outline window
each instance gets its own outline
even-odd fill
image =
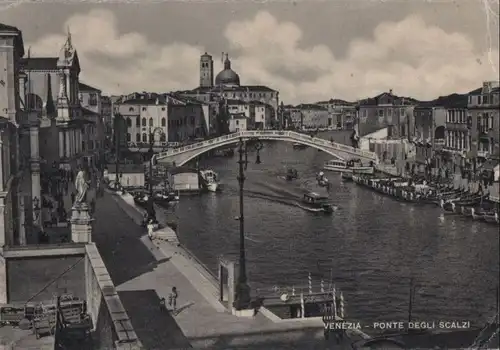
[[[165,133],[162,133],[160,136],[160,141],[162,142],[166,142],[166,137]]]
[[[165,107],[162,107],[161,110],[164,111],[165,111]]]
[[[85,151],[86,149],[85,141],[82,141],[82,151]]]
[[[142,142],[146,143],[147,141],[147,135],[148,134],[144,133],[142,135]]]
[[[236,120],[236,125],[239,125],[239,120]]]
[[[89,105],[92,106],[97,106],[98,102],[97,94],[95,93],[90,93],[89,96]]]
[[[142,126],[145,127],[147,126],[147,122],[146,118],[142,118]]]
[[[161,126],[164,127],[166,126],[166,120],[167,119],[163,118],[161,120]]]
[[[130,118],[127,118],[127,127],[131,128],[130,127],[132,126],[132,122]]]
[[[392,117],[392,109],[388,109],[388,116],[391,117]]]
[[[149,125],[151,128],[154,124],[153,123],[153,118],[149,118]]]
[[[133,107],[129,107],[129,111],[134,111],[134,108]]]
[[[378,111],[378,115],[379,117],[383,117],[384,115],[384,110],[383,109],[379,109]]]
[[[140,127],[141,123],[140,125],[140,117],[137,117],[136,120],[136,126],[139,127]]]
[[[136,133],[136,142],[141,142],[141,137],[140,133]]]
[[[194,126],[195,124],[195,117],[193,116],[191,116],[190,120],[191,118],[191,125]]]
[[[130,142],[131,140],[131,134],[129,133],[128,132],[126,138],[127,136],[127,142]]]
[[[142,107],[142,111],[146,111],[148,109],[146,107]]]

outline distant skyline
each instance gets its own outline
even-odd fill
[[[31,46],[31,57],[58,56],[69,28],[82,66],[81,81],[100,89],[107,94],[119,94],[137,91],[165,92],[191,89],[199,86],[199,56],[206,51],[214,57],[216,75],[221,68],[221,52],[228,52],[234,69],[240,75],[241,83],[266,85],[280,91],[280,98],[287,104],[307,103],[335,98],[353,101],[391,90],[396,94],[427,100],[452,93],[465,93],[480,86],[484,80],[499,80],[499,55],[498,0],[457,0],[452,2],[394,1],[333,1],[327,2],[306,1],[261,3],[242,1],[228,2],[206,2],[120,3],[107,4],[89,3],[23,3],[0,7],[0,22],[18,27],[23,33],[26,50]]]

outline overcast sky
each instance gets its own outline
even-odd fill
[[[22,30],[26,48],[31,46],[32,56],[58,56],[69,26],[82,67],[81,80],[108,93],[127,93],[135,91],[165,92],[196,87],[199,83],[199,55],[206,51],[214,56],[216,74],[221,68],[221,52],[228,52],[242,84],[263,84],[278,90],[285,103],[311,102],[331,98],[355,100],[393,89],[394,93],[422,99],[430,99],[453,92],[467,92],[481,85],[483,80],[497,80],[499,55],[498,0],[461,0],[446,2],[410,0],[406,1],[334,0],[321,2],[317,1],[222,2],[216,1],[147,3],[123,3],[105,4],[74,2],[57,3],[0,5],[0,22],[16,26]]]

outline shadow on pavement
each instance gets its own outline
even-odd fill
[[[115,286],[118,286],[147,272],[154,270],[161,261],[156,258],[151,250],[142,243],[140,239],[145,233],[144,229],[136,224],[117,204],[110,194],[105,193],[98,201],[96,211],[94,215],[95,220],[93,228],[93,239],[96,244]]]
[[[169,311],[160,311],[160,299],[154,290],[146,290],[144,291],[134,291],[118,292],[119,296],[127,312],[135,316],[130,318],[135,331],[138,337],[141,341],[145,349],[185,349],[192,348],[191,344],[182,331]]]

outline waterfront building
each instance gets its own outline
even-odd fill
[[[333,119],[333,124],[338,127],[345,129],[351,129],[354,125],[356,114],[356,103],[343,100],[339,99],[331,99],[327,101],[320,101],[315,104],[327,108]]]
[[[329,112],[327,108],[317,104],[300,104],[295,107],[295,111],[296,110],[300,111],[300,129],[311,129],[324,128],[336,125],[334,121],[332,113]],[[297,119],[296,112],[292,118],[296,120]]]
[[[414,106],[419,102],[411,97],[402,97],[394,95],[392,89],[391,91],[382,93],[372,98],[369,98],[359,101],[357,106],[358,112],[357,118],[359,128],[358,132],[362,136],[369,134],[379,129],[389,127],[389,137],[396,138],[408,137],[411,134],[413,125],[413,115],[412,111]]]
[[[229,116],[229,130],[232,134],[232,132],[236,132],[248,130],[248,124],[249,118],[244,114],[246,113],[231,113]]]
[[[445,127],[445,140],[443,149],[436,149],[436,158],[440,164],[449,170],[454,173],[460,166],[465,166],[467,162],[466,160],[469,156],[471,141],[471,120],[467,108],[467,95],[452,94],[443,103],[446,112]]]
[[[420,164],[424,164],[428,160],[431,164],[432,168],[442,168],[444,161],[442,155],[447,146],[445,138],[447,133],[460,132],[455,126],[451,124],[451,120],[459,122],[465,121],[465,111],[463,108],[467,100],[467,95],[452,94],[448,96],[443,96],[431,101],[421,102],[413,108],[414,132],[412,139],[416,149],[415,154],[415,161]]]
[[[225,56],[224,69],[215,76],[215,82],[214,84],[213,60],[211,55],[205,53],[200,58],[200,86],[191,90],[176,92],[180,95],[196,99],[211,106],[211,118],[220,113],[219,107],[219,103],[221,99],[239,100],[256,105],[256,102],[267,105],[266,109],[269,109],[269,114],[272,116],[269,121],[266,120],[263,126],[265,128],[284,124],[278,112],[279,102],[279,92],[266,86],[258,85],[240,85],[240,77],[231,67],[231,62],[227,53]]]
[[[489,157],[493,156],[498,157],[499,152],[500,124],[500,117],[499,113],[500,108],[499,93],[499,81],[484,82],[482,87],[470,92],[468,98],[468,108],[471,121],[471,156],[480,164],[485,162]]]
[[[128,147],[134,147],[145,148],[149,147],[150,141],[150,131],[158,128],[162,130],[162,133],[154,133],[153,138],[153,146],[162,147],[166,146],[168,142],[182,142],[206,136],[208,128],[207,107],[196,100],[172,94],[140,93],[134,93],[117,100],[114,104],[115,112],[119,113],[124,122],[125,126],[124,135],[119,136],[121,140],[126,140]]]

